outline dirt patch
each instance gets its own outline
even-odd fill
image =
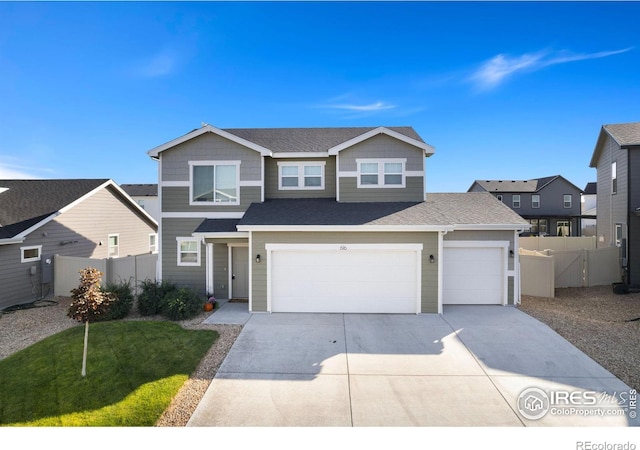
[[[521,310],[546,324],[632,388],[640,391],[640,320],[635,320],[640,318],[640,293],[621,295],[614,294],[611,285],[591,288],[574,288],[556,289],[556,298],[552,299],[526,296],[522,296]]]

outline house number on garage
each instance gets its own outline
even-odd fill
[[[348,249],[346,245],[342,245],[338,248],[343,251],[349,250]]]

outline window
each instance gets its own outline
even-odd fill
[[[149,249],[150,253],[157,253],[157,234],[149,234]]]
[[[141,200],[137,200],[137,203],[140,208],[145,209],[145,204],[144,200],[140,199]]]
[[[530,232],[532,235],[545,236],[548,234],[548,219],[530,219],[529,221],[532,226]]]
[[[571,208],[572,206],[572,195],[570,194],[564,194],[563,197],[563,202],[564,208]]]
[[[296,163],[282,162],[278,162],[279,174],[279,190],[286,190],[300,189],[304,190],[320,190],[324,189],[324,170],[325,162]]]
[[[190,185],[191,193],[191,204],[234,205],[239,204],[239,190],[238,186],[239,172],[239,162],[235,161],[226,161],[222,162],[209,161],[205,162],[190,162],[191,170],[191,181]]]
[[[405,171],[406,159],[384,159],[376,160],[363,159],[357,160],[358,170],[358,188],[394,187],[405,187]]]
[[[616,194],[617,192],[617,162],[613,161],[611,165],[611,190],[612,194]]]
[[[518,194],[514,194],[512,197],[512,207],[515,208],[520,208],[520,195]]]
[[[108,257],[111,258],[117,258],[119,255],[119,235],[115,234],[113,234],[108,236]]]
[[[20,248],[21,254],[21,263],[40,261],[41,257],[42,247],[41,245],[37,246],[28,246]]]
[[[540,195],[538,194],[533,194],[531,198],[531,207],[534,208],[540,208]]]
[[[177,266],[200,266],[200,245],[199,240],[188,237],[177,237]]]
[[[557,231],[556,235],[559,236],[571,236],[571,222],[568,220],[558,220],[557,223]]]
[[[623,228],[621,223],[617,223],[616,225],[615,223],[615,244],[617,247],[621,247],[622,243],[623,235]]]

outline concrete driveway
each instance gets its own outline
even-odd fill
[[[635,409],[628,409],[630,388],[545,325],[513,307],[491,306],[448,306],[442,315],[330,314],[252,314],[190,420],[187,426],[355,426],[638,426]]]

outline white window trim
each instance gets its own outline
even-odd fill
[[[531,207],[534,209],[538,209],[540,208],[541,200],[541,196],[538,194],[532,194],[531,201]],[[537,206],[536,203],[534,201],[534,198],[537,198]]]
[[[278,186],[279,190],[325,190],[325,170],[326,162],[322,161],[314,161],[312,162],[278,162]],[[305,178],[304,168],[308,166],[321,167],[321,186],[305,186],[304,183]],[[284,166],[290,167],[294,166],[298,167],[298,186],[283,186],[282,181],[282,167],[286,167]],[[294,176],[286,176],[290,178]]]
[[[371,188],[375,189],[386,188],[406,188],[406,158],[376,158],[374,159],[356,159],[357,167],[357,188]],[[384,163],[399,163],[402,165],[401,180],[401,184],[384,184]],[[361,184],[361,164],[378,163],[378,184]]]
[[[176,237],[177,245],[177,251],[176,258],[177,266],[187,266],[196,267],[201,265],[201,240],[197,238],[191,237]],[[181,243],[188,241],[194,241],[197,243],[196,252],[196,262],[183,262],[180,260],[181,248]]]
[[[563,194],[563,207],[566,209],[568,209],[572,208],[573,203],[573,199],[571,194]],[[568,205],[567,207],[567,203],[565,199],[568,195],[569,199]]]
[[[512,195],[512,207],[515,208],[520,208],[521,206],[521,197],[519,194],[516,194]],[[516,197],[517,199],[517,207],[516,204]]]
[[[20,247],[21,261],[21,263],[35,262],[41,260],[42,252],[42,245],[37,245],[35,246],[30,246]],[[28,250],[35,250],[33,249],[38,249],[38,253],[37,257],[29,258],[25,258],[24,253]]]
[[[107,240],[107,257],[112,258],[118,258],[119,256],[119,246],[120,242],[119,238],[119,234],[115,233],[117,234],[109,234]],[[117,237],[116,254],[115,256],[110,255],[110,240],[112,237]]]
[[[189,204],[192,206],[229,206],[240,205],[240,188],[241,184],[240,179],[240,167],[241,161],[233,160],[209,160],[205,161],[189,161]],[[200,202],[193,201],[193,169],[197,166],[215,166],[220,165],[235,166],[236,170],[237,196],[237,200],[234,202]]]
[[[150,253],[155,254],[159,253],[158,252],[158,234],[156,233],[150,233],[149,236],[149,249]],[[152,235],[153,236],[155,237],[155,249],[152,249],[151,242],[150,243]]]

